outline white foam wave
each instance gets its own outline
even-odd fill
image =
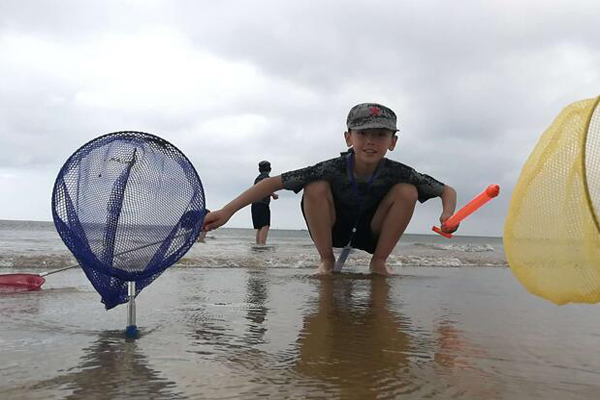
[[[0,268],[9,268],[13,266],[14,264],[14,259],[10,257],[6,258],[2,257],[1,259],[0,257]]]
[[[413,246],[423,247],[426,248],[440,250],[464,252],[494,252],[495,248],[489,244],[463,244],[459,245],[453,244],[446,244],[424,243],[414,243]]]
[[[176,267],[193,268],[290,268],[298,269],[315,268],[320,264],[318,254],[314,248],[306,249],[295,246],[275,246],[256,249],[249,245],[236,244],[225,247],[219,246],[194,246],[188,254],[176,263]],[[431,244],[417,244],[417,248],[402,248],[400,254],[392,254],[387,261],[390,266],[425,266],[448,267],[479,266],[507,266],[503,253],[494,250],[492,246],[486,244],[480,245],[463,244],[459,245]],[[27,257],[20,254],[3,255],[0,259],[0,268],[29,270],[39,268],[54,269],[77,263],[73,257],[64,253],[59,255],[53,254],[42,256],[35,255]],[[364,268],[369,266],[371,255],[362,251],[354,250],[346,262],[348,266]],[[336,248],[334,254],[339,256],[340,250]]]

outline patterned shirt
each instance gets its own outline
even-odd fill
[[[257,177],[254,182],[254,186],[255,185],[264,179],[269,178],[269,174],[265,172],[261,172]],[[270,197],[272,196],[267,196],[257,202],[253,203],[256,204],[264,204],[269,205],[270,203]]]
[[[368,179],[355,178],[356,184],[362,203],[362,209],[370,209],[376,207],[392,187],[398,183],[408,183],[414,185],[418,192],[418,199],[422,203],[431,198],[440,196],[444,188],[444,184],[427,175],[419,173],[410,167],[395,161],[383,157],[376,171],[377,175],[370,188],[368,186]],[[339,204],[347,210],[359,210],[359,201],[348,172],[348,158],[352,153],[321,162],[309,167],[287,172],[281,175],[284,188],[297,193],[310,183],[315,181],[324,180],[330,184],[333,196]]]

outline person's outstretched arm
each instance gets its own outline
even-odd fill
[[[241,194],[221,209],[207,214],[204,220],[203,227],[203,231],[211,231],[225,224],[231,217],[231,216],[244,207],[250,204],[270,195],[279,190],[283,189],[283,183],[280,175],[264,179]]]
[[[440,222],[442,226],[442,231],[449,233],[456,231],[457,227],[451,231],[448,231],[444,229],[443,225],[446,220],[452,216],[455,211],[456,205],[456,192],[451,186],[445,185],[441,195],[440,195],[442,202],[442,213],[440,217]]]

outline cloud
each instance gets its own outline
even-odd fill
[[[370,3],[338,0],[325,2],[235,1],[206,2],[184,1],[65,1],[58,3],[7,0],[0,4],[0,166],[2,187],[21,181],[17,189],[33,198],[26,207],[5,198],[0,218],[49,218],[47,204],[54,173],[74,150],[98,135],[119,130],[140,130],[160,135],[180,148],[193,161],[206,187],[209,207],[220,207],[252,183],[259,159],[271,160],[275,174],[333,157],[346,148],[342,136],[347,111],[356,103],[374,100],[388,105],[398,112],[401,131],[397,149],[388,155],[457,188],[461,205],[493,182],[502,185],[501,197],[462,227],[463,233],[500,235],[511,193],[521,168],[538,138],[564,106],[577,100],[598,95],[600,53],[595,41],[600,4],[593,1],[464,1],[459,5],[435,1]],[[287,192],[272,206],[274,227],[304,228],[298,208],[299,196]],[[434,200],[419,207],[408,231],[426,233],[439,216],[439,203]],[[245,210],[231,222],[232,226],[251,226]]]

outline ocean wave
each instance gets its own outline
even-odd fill
[[[493,252],[497,250],[489,244],[462,244],[458,245],[454,244],[447,244],[425,243],[413,243],[412,246],[430,249],[443,250],[447,251],[470,252]]]
[[[300,269],[307,268],[316,268],[319,263],[318,253],[314,249],[310,251],[274,246],[255,248],[257,246],[231,246],[227,252],[220,249],[207,249],[191,251],[176,263],[175,267],[188,268],[288,268]],[[445,267],[486,266],[508,266],[503,254],[495,251],[491,246],[473,245],[424,245],[421,249],[433,249],[437,251],[412,251],[393,254],[388,258],[388,265],[393,267],[410,266]],[[0,268],[14,270],[50,270],[77,264],[76,260],[68,253],[59,254],[37,255],[28,256],[21,254],[6,254],[0,256]],[[359,250],[354,250],[346,261],[347,265],[357,267],[368,267],[372,255]],[[339,255],[339,249],[335,249],[335,255]],[[437,250],[445,250],[444,254]]]
[[[319,256],[302,254],[281,256],[276,254],[264,254],[260,256],[251,257],[236,255],[222,255],[205,258],[183,258],[175,266],[190,268],[294,268],[300,269],[305,268],[316,268],[319,263]],[[458,257],[454,255],[439,256],[425,255],[391,255],[388,259],[388,265],[392,267],[412,266],[435,267],[504,267],[508,265],[505,259],[501,257],[491,257],[469,256]],[[350,254],[345,265],[352,267],[368,267],[372,255],[357,251]]]
[[[53,255],[35,255],[29,256],[21,254],[10,254],[8,255],[0,255],[0,268],[19,269],[27,270],[36,269],[55,269],[64,267],[70,265],[76,265],[77,263],[74,257],[69,254]]]

